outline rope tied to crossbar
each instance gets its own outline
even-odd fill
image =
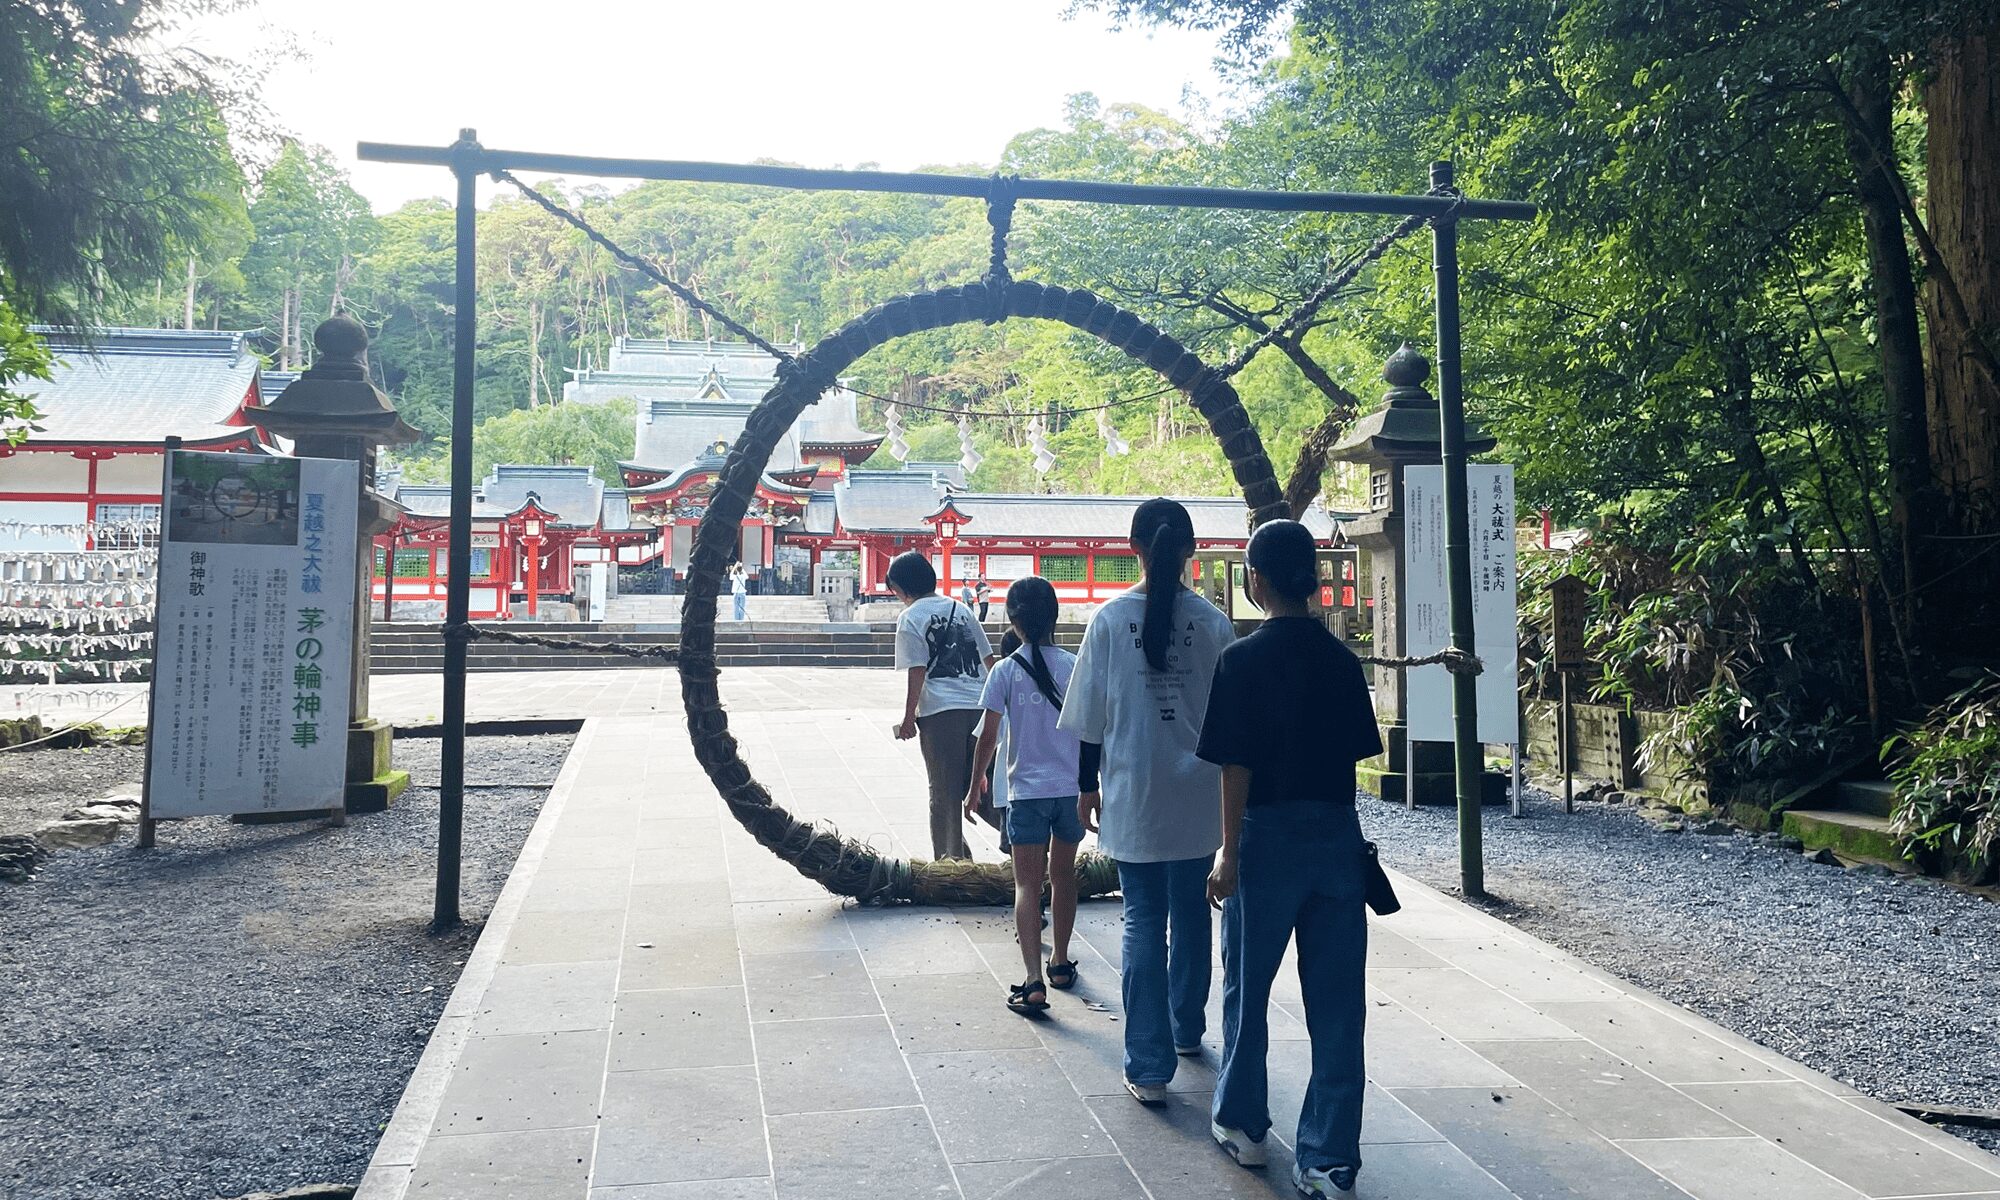
[[[1418,656],[1389,656],[1363,655],[1357,656],[1362,663],[1398,669],[1410,669],[1431,665],[1443,665],[1451,674],[1480,675],[1483,671],[1483,660],[1470,652],[1454,647],[1448,647],[1433,654]]]
[[[987,306],[983,321],[991,326],[1007,318],[1007,290],[1012,281],[1007,259],[1007,244],[1018,194],[1018,176],[996,173],[990,178],[986,209],[991,232],[989,262],[984,281],[987,291]]]

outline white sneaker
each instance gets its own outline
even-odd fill
[[[1164,1087],[1138,1084],[1127,1079],[1125,1083],[1126,1090],[1136,1100],[1142,1104],[1150,1106],[1157,1106],[1166,1104],[1167,1093]]]
[[[1253,1139],[1243,1131],[1212,1123],[1211,1128],[1212,1137],[1240,1166],[1253,1169],[1266,1167],[1267,1163],[1266,1148],[1262,1139]]]
[[[1340,1167],[1331,1169],[1305,1168],[1295,1165],[1293,1176],[1294,1187],[1303,1195],[1316,1198],[1333,1198],[1337,1200],[1350,1200],[1357,1195],[1355,1188],[1357,1170],[1351,1167]]]

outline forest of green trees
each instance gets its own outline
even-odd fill
[[[1469,193],[1536,201],[1537,222],[1464,229],[1465,373],[1469,405],[1517,467],[1521,499],[1596,535],[1573,562],[1596,586],[1594,695],[1675,712],[1670,736],[1724,794],[1865,754],[1910,719],[1944,739],[1937,713],[2000,701],[1989,674],[2000,638],[2000,142],[2000,20],[1987,0],[1456,2],[1452,0],[1084,0],[1079,17],[1212,28],[1237,63],[1238,100],[1191,126],[1159,112],[1077,95],[1060,127],[1021,131],[999,161],[940,170],[1278,188],[1421,191],[1430,159],[1452,158]],[[379,381],[432,439],[445,428],[451,357],[451,214],[437,201],[372,215],[325,152],[277,138],[228,140],[248,104],[212,71],[147,50],[153,3],[0,6],[0,386],[42,367],[25,319],[264,328],[277,366],[296,365],[313,322],[344,309],[370,326]],[[872,303],[908,289],[974,279],[984,266],[988,228],[975,201],[558,179],[545,186],[618,240],[771,338],[814,340]],[[627,448],[619,416],[564,412],[563,373],[600,363],[615,335],[705,337],[700,317],[503,187],[479,218],[481,458],[558,457],[607,465]],[[1216,360],[1253,339],[1383,230],[1386,221],[1028,203],[1017,214],[1011,262],[1018,276],[1093,288],[1159,322]],[[1403,340],[1428,348],[1432,316],[1427,238],[1407,240],[1238,377],[1247,404],[1282,470],[1315,427],[1337,428],[1379,393],[1378,363]],[[1159,383],[1053,325],[967,326],[892,343],[857,366],[859,387],[925,405],[1023,413],[1144,396]],[[1032,472],[1021,419],[979,421],[982,488],[1129,491],[1222,491],[1222,459],[1186,406],[1173,396],[1112,409],[1132,454],[1109,456],[1094,417],[1057,425],[1053,471]],[[1959,827],[1964,790],[1930,780],[1933,809],[1904,816],[1912,836]],[[956,458],[951,419],[911,414],[913,457]],[[413,474],[438,470],[435,439],[408,455]],[[1532,621],[1524,619],[1524,661],[1539,667]],[[1282,54],[1248,62],[1279,27]]]

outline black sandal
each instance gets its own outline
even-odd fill
[[[1046,997],[1046,991],[1042,981],[1038,979],[1032,979],[1010,988],[1007,1006],[1010,1010],[1022,1015],[1033,1016],[1047,1011],[1050,1006]],[[1040,994],[1041,1000],[1031,999]]]
[[[1060,990],[1067,990],[1075,986],[1078,975],[1078,965],[1073,959],[1067,962],[1049,962],[1047,969],[1047,978],[1050,985]]]

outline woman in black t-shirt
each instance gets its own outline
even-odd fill
[[[1302,996],[1311,1043],[1311,1074],[1297,1132],[1294,1183],[1307,1196],[1351,1198],[1360,1164],[1359,1143],[1364,1085],[1365,847],[1355,809],[1355,763],[1381,752],[1379,734],[1359,660],[1310,613],[1307,600],[1316,587],[1314,538],[1297,522],[1277,521],[1260,526],[1248,544],[1249,594],[1268,616],[1257,631],[1223,651],[1217,667],[1197,753],[1221,767],[1224,844],[1208,884],[1209,899],[1223,911],[1224,1049],[1212,1106],[1213,1138],[1243,1166],[1263,1166],[1270,1123],[1266,1064],[1270,991],[1288,944],[1296,934]]]

